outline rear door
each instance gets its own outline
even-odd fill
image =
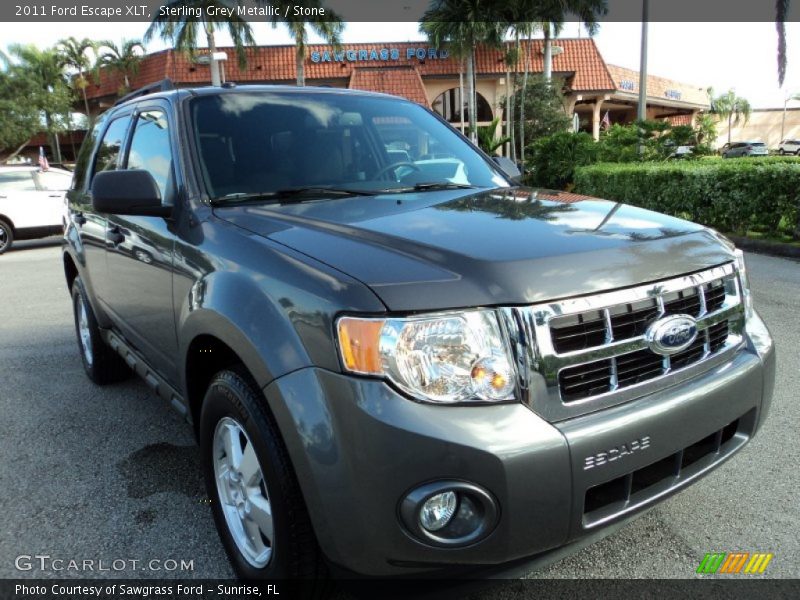
[[[0,170],[0,213],[10,220],[16,230],[33,228],[41,225],[41,218],[38,214],[38,195],[32,169],[10,169],[8,170]]]
[[[106,309],[107,288],[106,235],[107,215],[94,212],[92,207],[91,186],[94,175],[102,171],[116,170],[119,165],[121,153],[131,118],[131,112],[116,115],[103,126],[101,133],[101,140],[91,161],[89,176],[76,183],[75,189],[70,191],[70,217],[79,238],[84,260],[86,279],[84,283],[90,286],[94,296],[100,300],[104,313]]]
[[[72,177],[70,173],[52,170],[34,172],[34,177],[40,197],[41,213],[42,219],[46,221],[48,226],[56,226],[65,224],[65,209],[64,202],[66,191],[69,189]]]
[[[106,240],[108,273],[107,284],[107,300],[112,318],[123,335],[138,348],[152,364],[157,364],[161,373],[176,384],[174,373],[176,368],[177,342],[172,304],[172,274],[175,237],[173,220],[160,217],[109,215]],[[136,108],[126,154],[120,168],[146,170],[153,176],[160,190],[163,204],[174,207],[178,188],[173,158],[175,156],[174,129],[168,104],[160,101],[147,101]]]

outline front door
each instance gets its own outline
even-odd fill
[[[148,217],[109,215],[106,234],[107,264],[107,301],[115,324],[129,341],[142,352],[147,360],[160,366],[159,370],[176,385],[177,343],[172,302],[173,253],[175,239],[172,220],[160,217]],[[140,169],[150,172],[158,185],[164,205],[174,205],[177,188],[175,178],[170,118],[166,107],[157,102],[141,105],[136,111],[127,155],[121,168]]]

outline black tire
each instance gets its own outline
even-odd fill
[[[2,254],[11,248],[14,240],[14,236],[12,227],[6,222],[0,219],[0,254]]]
[[[205,395],[200,419],[199,438],[206,487],[217,529],[231,564],[238,577],[245,580],[259,580],[290,579],[294,598],[319,599],[327,597],[332,588],[327,569],[317,543],[300,488],[286,449],[274,419],[259,388],[242,366],[219,372],[212,380]],[[257,568],[247,560],[235,541],[224,512],[214,464],[216,459],[214,441],[215,432],[223,419],[225,423],[235,422],[244,432],[244,444],[252,444],[265,485],[262,489],[270,502],[273,528],[270,557],[263,567]]]
[[[72,286],[73,313],[78,346],[85,372],[91,381],[98,385],[104,385],[124,380],[132,376],[132,371],[120,356],[103,341],[98,325],[86,292],[80,277],[76,277]],[[86,327],[87,337],[85,341],[88,347],[88,352],[84,345],[81,332],[81,309],[85,309]]]
[[[786,154],[784,150],[781,147],[778,152],[778,153],[780,156],[784,156]]]

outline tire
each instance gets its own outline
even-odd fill
[[[14,236],[12,227],[6,222],[0,219],[0,254],[2,254],[11,248],[14,240]]]
[[[73,310],[78,347],[86,374],[92,382],[98,385],[104,385],[124,380],[132,376],[132,371],[120,356],[103,341],[98,325],[86,292],[80,277],[75,277],[72,288]]]
[[[292,465],[276,424],[260,390],[242,367],[219,372],[212,380],[205,395],[200,420],[199,436],[202,463],[207,491],[217,529],[234,571],[243,580],[292,579],[299,597],[319,599],[329,596],[331,584]]]

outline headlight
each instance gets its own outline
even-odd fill
[[[750,289],[743,252],[737,248],[735,251],[736,261],[739,278],[745,309],[745,315],[748,320],[753,316],[754,311],[752,295]]]
[[[516,375],[508,346],[494,312],[483,310],[403,318],[371,319],[346,316],[339,319],[337,324],[338,342],[343,365],[348,372],[385,377],[406,393],[422,401],[441,403],[448,403],[509,401],[515,399]]]

